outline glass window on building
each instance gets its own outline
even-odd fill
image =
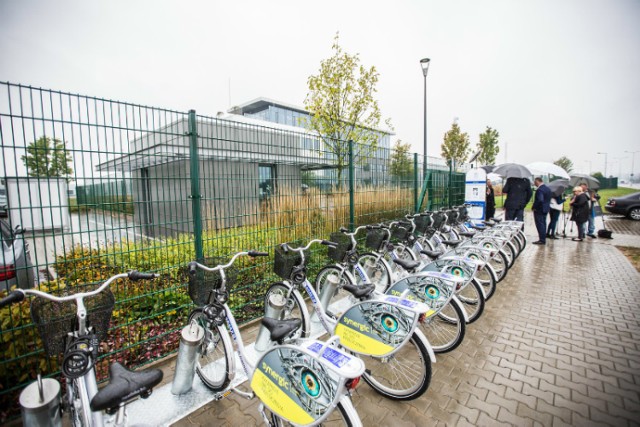
[[[259,196],[260,200],[268,199],[273,193],[274,195],[276,180],[276,165],[259,164]]]

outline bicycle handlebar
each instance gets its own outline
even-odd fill
[[[192,261],[188,264],[189,268],[189,275],[195,275],[197,268],[207,271],[211,272],[223,270],[231,266],[235,262],[238,257],[243,256],[257,257],[258,256],[269,256],[268,252],[263,252],[252,250],[248,250],[250,251],[245,251],[236,253],[227,264],[221,264],[214,267],[208,267],[195,261]]]
[[[304,247],[293,248],[287,243],[283,243],[280,245],[283,249],[286,252],[290,250],[292,251],[303,252],[309,249],[312,245],[316,243],[332,247],[335,248],[339,245],[337,243],[327,240],[313,239]]]
[[[6,297],[0,301],[0,308],[10,304],[21,301],[27,295],[33,295],[57,302],[65,302],[73,300],[77,300],[96,295],[103,291],[107,287],[116,280],[124,278],[128,278],[135,281],[140,280],[151,279],[159,277],[159,274],[149,273],[141,273],[135,270],[133,270],[127,273],[123,273],[112,276],[104,282],[101,286],[94,290],[89,292],[82,292],[60,297],[57,297],[46,292],[33,289],[18,289],[13,291]],[[22,296],[17,296],[18,293]]]

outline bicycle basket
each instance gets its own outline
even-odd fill
[[[193,302],[198,306],[203,306],[209,303],[209,298],[213,289],[219,288],[222,284],[222,277],[218,271],[212,272],[208,272],[197,268],[195,275],[189,275],[189,284],[188,288],[189,294]],[[207,266],[215,266],[228,263],[228,259],[224,257],[211,257],[205,259],[204,264]],[[237,273],[234,269],[225,269],[225,274],[227,287],[234,283]]]
[[[367,234],[365,244],[367,247],[375,251],[379,251],[384,244],[387,238],[387,234],[386,230],[380,229],[372,229],[367,231]]]
[[[55,356],[65,351],[66,336],[77,329],[77,307],[76,302],[60,303],[37,297],[31,301],[31,314],[32,320],[37,327],[43,343],[45,351],[49,356]],[[107,289],[94,296],[85,298],[84,302],[87,312],[87,326],[91,326],[99,341],[105,340],[115,302],[115,298],[112,292]]]
[[[396,224],[392,226],[391,231],[391,241],[395,243],[403,242],[407,239],[409,232],[408,228],[400,224]]]
[[[274,265],[273,272],[284,280],[291,280],[294,267],[301,264],[302,260],[300,252],[289,250],[286,253],[283,248],[279,244],[275,250]],[[308,259],[308,252],[305,250],[305,259]]]
[[[425,234],[431,224],[431,217],[428,215],[419,215],[414,218],[414,219],[416,227],[416,231],[422,234]]]
[[[343,233],[339,232],[335,232],[330,234],[330,241],[338,244],[335,248],[331,247],[328,247],[328,257],[333,260],[337,262],[343,262],[348,251],[353,250],[351,237]]]

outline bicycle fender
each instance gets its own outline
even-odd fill
[[[460,309],[463,314],[465,323],[467,323],[469,322],[469,318],[465,308],[464,307],[456,295],[453,295],[452,300],[451,298],[451,303],[456,304]]]
[[[417,329],[413,332],[417,337],[417,339],[422,340],[422,341],[426,348],[429,355],[429,357],[432,363],[436,363],[436,359],[435,354],[431,345],[427,338],[418,327]]]
[[[363,427],[361,420],[354,406],[351,398],[349,394],[344,394],[339,401],[342,405],[343,409],[344,409],[348,419],[351,421],[353,427]]]

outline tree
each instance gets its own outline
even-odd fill
[[[479,163],[485,165],[494,165],[499,151],[499,140],[498,142],[499,135],[498,131],[487,126],[486,131],[480,134],[477,149],[480,153],[478,160]]]
[[[413,175],[414,171],[414,163],[409,151],[410,151],[410,144],[404,144],[398,139],[394,145],[390,160],[389,173],[390,175],[398,180],[402,180],[407,179]]]
[[[603,174],[604,173],[597,171],[599,172],[595,172],[590,175],[597,179],[605,178]]]
[[[362,163],[376,150],[380,133],[374,130],[381,122],[381,113],[377,101],[374,97],[379,76],[375,67],[366,68],[360,64],[359,56],[345,53],[339,44],[339,36],[337,32],[332,46],[333,54],[330,58],[321,61],[319,73],[308,78],[309,92],[304,103],[311,116],[306,121],[307,129],[316,131],[324,143],[325,151],[334,157],[338,176],[338,183],[340,183],[343,170],[349,161],[349,139],[354,142],[354,159]],[[386,124],[390,126],[388,119]]]
[[[71,161],[72,163],[71,153],[67,151],[65,143],[58,139],[54,139],[44,136],[42,136],[34,142],[30,143],[26,149],[27,153],[21,158],[27,168],[27,172],[29,176],[38,177],[66,177],[72,174]]]
[[[573,169],[573,163],[568,157],[564,156],[563,156],[553,162],[556,165],[564,169],[567,173],[571,173]]]
[[[458,124],[454,121],[450,130],[445,133],[444,137],[444,141],[441,147],[441,154],[448,162],[453,167],[465,161],[469,154],[469,147],[470,145],[468,133],[462,133]]]

